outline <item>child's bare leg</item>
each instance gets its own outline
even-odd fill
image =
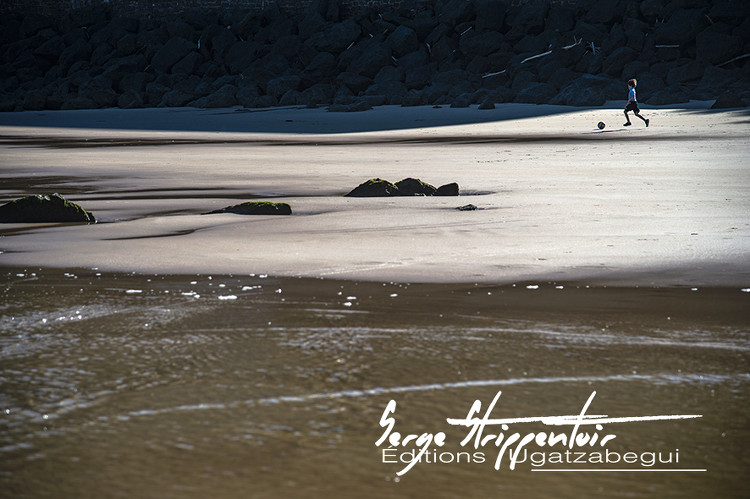
[[[628,113],[628,110],[625,110],[624,112],[626,119],[626,125],[629,125],[631,123],[630,120]]]
[[[645,122],[646,120],[647,122],[646,118],[645,118],[640,114],[638,113],[640,112],[634,112],[635,115],[639,118]]]

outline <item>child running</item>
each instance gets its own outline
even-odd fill
[[[629,89],[628,98],[625,109],[624,113],[627,121],[623,126],[629,126],[632,124],[629,117],[628,112],[633,111],[636,116],[644,121],[647,128],[650,120],[645,118],[640,114],[640,110],[638,106],[635,89],[637,85],[637,79],[631,79],[627,82]]]

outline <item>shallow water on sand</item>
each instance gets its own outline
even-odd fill
[[[750,456],[747,406],[750,401],[750,294],[737,289],[626,289],[529,283],[507,286],[371,283],[242,275],[151,276],[83,271],[4,269],[0,320],[0,489],[6,497],[425,497],[743,497]],[[492,418],[578,415],[594,390],[596,394],[586,414],[626,417],[662,415],[703,415],[696,419],[611,423],[600,433],[617,435],[605,448],[622,456],[631,450],[647,460],[650,451],[669,463],[520,463],[511,471],[507,460],[494,470],[499,449],[492,441],[479,449],[460,445],[469,429],[449,425],[445,418],[464,418],[476,399],[486,408],[498,391],[503,391]],[[429,445],[431,458],[398,477],[405,463],[392,463],[375,444],[384,431],[379,422],[390,399],[397,401],[395,432],[416,434],[446,432],[445,446]],[[537,423],[518,423],[506,433],[551,431]],[[484,462],[467,462],[468,452],[484,452]],[[529,446],[529,451],[564,452],[566,448]]]

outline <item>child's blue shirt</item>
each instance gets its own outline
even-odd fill
[[[632,88],[630,88],[628,95],[628,100],[631,100],[636,101],[636,92],[634,87]]]

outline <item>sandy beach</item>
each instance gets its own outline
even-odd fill
[[[29,194],[58,192],[96,214],[97,224],[4,224],[0,229],[0,431],[0,488],[15,497],[279,497],[436,497],[674,498],[743,497],[748,455],[748,301],[750,294],[750,122],[747,111],[711,112],[703,102],[684,109],[645,108],[652,125],[623,128],[620,104],[594,109],[507,104],[494,110],[385,107],[362,113],[334,114],[321,109],[225,110],[170,109],[72,111],[0,114],[0,202]],[[613,417],[600,431],[618,437],[598,447],[580,445],[587,462],[561,461],[566,445],[534,442],[512,471],[499,443],[465,444],[468,428],[448,424],[478,402],[486,406],[502,394],[491,416],[528,418],[583,414]],[[397,401],[398,432],[444,432],[446,440],[404,475],[409,457],[392,458],[392,443],[378,444],[389,401]],[[374,176],[394,181],[413,176],[435,185],[458,182],[460,197],[345,198],[351,189]],[[293,216],[202,215],[250,199],[290,203]],[[561,431],[537,420],[512,424],[506,433]],[[456,210],[471,202],[477,211]]]
[[[93,212],[100,222],[94,225],[2,226],[0,261],[5,265],[84,268],[155,273],[239,273],[410,282],[452,282],[585,281],[623,285],[696,286],[701,285],[746,286],[750,283],[750,123],[746,110],[715,112],[699,101],[685,109],[645,108],[651,127],[638,121],[625,129],[619,103],[596,109],[508,104],[494,110],[384,107],[362,113],[329,113],[322,109],[224,110],[168,109],[25,112],[0,114],[0,195],[3,202],[26,194],[58,192]],[[345,198],[346,192],[374,176],[393,181],[414,176],[434,185],[458,181],[461,197]],[[252,217],[228,214],[207,216],[200,213],[254,199],[289,202],[295,214],[290,217]],[[469,213],[455,209],[470,202],[480,209]],[[603,131],[596,129],[599,120],[608,124]]]

